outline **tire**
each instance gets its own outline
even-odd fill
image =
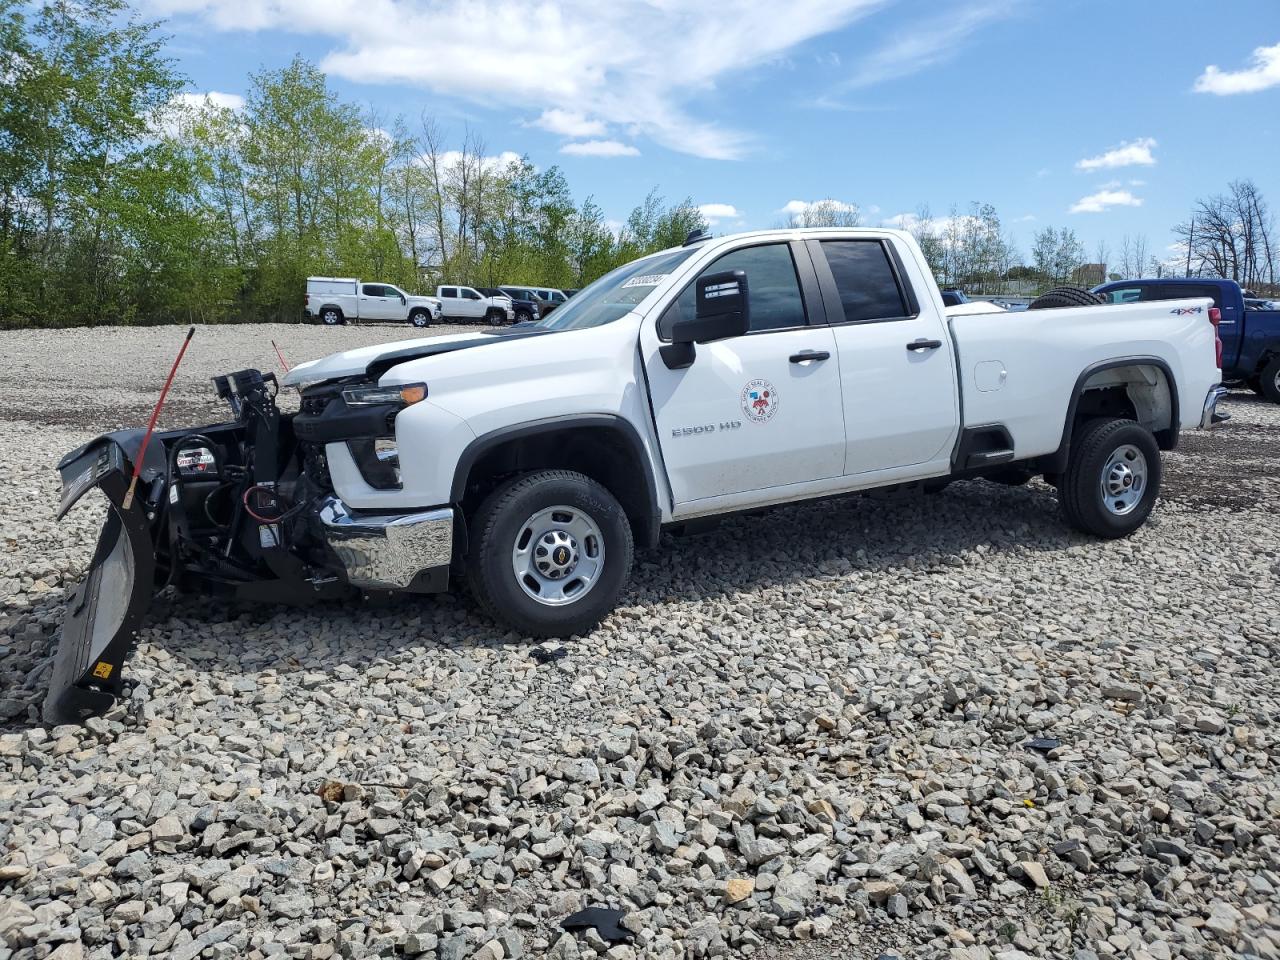
[[[579,473],[546,469],[514,478],[490,493],[471,520],[472,541],[467,562],[468,583],[481,608],[494,619],[529,637],[566,637],[587,632],[612,610],[629,576],[634,551],[630,522],[617,500],[599,483]],[[580,582],[593,553],[599,559],[595,577],[587,585]],[[547,567],[549,576],[536,569],[539,562]],[[537,556],[539,545],[552,551]]]
[[[1150,514],[1158,497],[1162,473],[1159,447],[1151,432],[1132,419],[1095,419],[1082,425],[1072,439],[1067,469],[1059,481],[1059,499],[1066,519],[1073,528],[1106,539],[1122,538],[1137,530]]]
[[[341,311],[334,307],[326,307],[321,310],[319,315],[321,323],[327,326],[335,326],[345,324],[345,319]]]
[[[1054,288],[1038,297],[1028,306],[1029,310],[1097,305],[1105,302],[1104,298],[1081,288],[1066,286]]]
[[[1272,358],[1264,368],[1259,378],[1260,384],[1260,392],[1263,397],[1273,403],[1280,404],[1280,355]]]
[[[486,314],[485,319],[488,324],[492,326],[497,326],[502,324],[505,320],[505,313],[498,309],[490,309]]]
[[[422,309],[418,309],[411,312],[408,319],[411,325],[418,328],[425,328],[430,326],[431,318],[429,311]]]
[[[528,310],[517,310],[515,316],[515,323],[525,323],[533,321],[532,313]]]

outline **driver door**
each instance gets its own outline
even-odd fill
[[[659,353],[676,319],[694,312],[695,279],[691,281],[654,323],[645,324],[641,342],[660,446],[675,500],[674,516],[697,514],[713,498],[838,477],[843,473],[845,438],[843,407],[834,333],[827,327],[809,255],[802,244],[772,242],[731,250],[704,267],[700,275],[742,269],[747,275],[750,327],[746,335],[696,346],[696,359],[685,369],[669,369]]]
[[[363,284],[361,289],[360,306],[360,315],[362,319],[375,320],[385,320],[393,318],[390,306],[391,299],[388,295],[388,288],[380,284]],[[399,306],[399,299],[397,295],[394,302]]]

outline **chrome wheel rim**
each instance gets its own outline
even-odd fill
[[[1142,451],[1132,444],[1125,444],[1114,450],[1103,468],[1101,478],[1101,492],[1104,505],[1109,512],[1117,516],[1126,516],[1139,506],[1146,492],[1148,479],[1147,461]]]
[[[336,325],[338,321],[338,315],[333,311],[327,311],[322,314],[323,322],[327,325]]]
[[[412,321],[414,326],[419,327],[427,327],[427,319],[425,315],[421,314],[415,314]]]
[[[595,587],[604,569],[605,543],[599,526],[589,514],[577,507],[558,505],[536,512],[519,527],[512,550],[512,568],[518,584],[528,597],[540,604],[554,607],[563,606],[579,601]]]

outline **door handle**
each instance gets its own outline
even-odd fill
[[[820,361],[829,359],[830,355],[829,351],[817,351],[807,350],[791,355],[788,360],[794,364],[812,361]]]
[[[937,339],[925,339],[921,338],[908,343],[906,349],[913,352],[936,349],[942,347],[942,341]]]

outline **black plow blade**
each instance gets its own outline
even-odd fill
[[[87,574],[69,596],[50,685],[43,708],[43,719],[48,724],[78,723],[107,711],[124,691],[122,668],[137,639],[137,631],[151,603],[154,589],[155,558],[145,495],[136,497],[128,510],[122,506],[132,469],[119,443],[101,438],[68,456],[59,466],[64,490],[58,516],[64,515],[88,490],[96,486],[104,492],[111,506]]]

